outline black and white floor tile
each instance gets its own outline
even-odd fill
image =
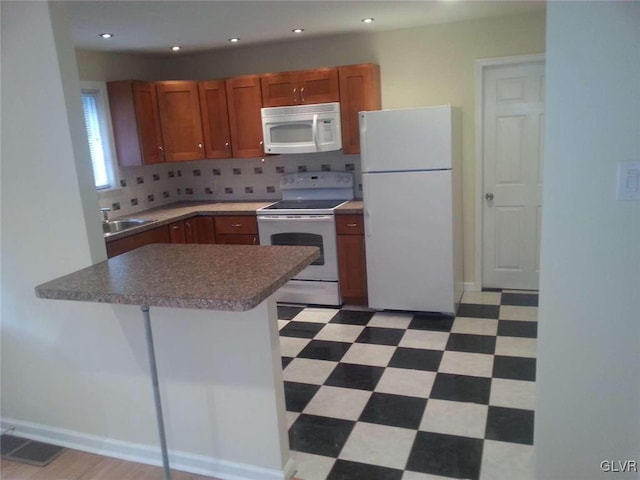
[[[279,305],[278,313],[290,446],[298,468],[297,477],[306,480],[429,480],[452,478],[479,480],[534,480],[533,422],[534,418],[538,294],[534,292],[504,291],[465,292],[456,318],[422,314],[290,306]]]

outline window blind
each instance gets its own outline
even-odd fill
[[[99,115],[96,94],[88,92],[82,92],[82,99],[85,124],[87,132],[94,177],[95,185],[97,189],[106,188],[110,187],[104,147],[104,141],[100,125]]]

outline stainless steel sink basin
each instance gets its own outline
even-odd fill
[[[102,223],[103,231],[106,236],[126,230],[132,228],[151,223],[157,220],[139,219],[124,219],[122,220],[113,220],[105,223],[105,222]]]

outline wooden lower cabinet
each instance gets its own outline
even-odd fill
[[[153,243],[159,243],[234,244],[259,245],[257,220],[255,215],[234,215],[232,216],[198,216],[178,221],[140,233],[106,243],[108,259],[142,246]]]
[[[169,230],[171,243],[185,243],[212,244],[216,243],[215,238],[214,221],[213,217],[201,216],[203,217],[195,217],[169,224]]]
[[[110,258],[140,247],[146,245],[156,243],[171,243],[169,229],[167,225],[159,227],[137,234],[126,237],[106,243],[107,255]]]
[[[256,215],[235,215],[231,216],[215,216],[216,243],[223,244],[234,244],[259,245],[257,221]]]
[[[336,225],[340,290],[345,304],[367,305],[368,301],[367,288],[365,244],[363,215],[336,215]]]

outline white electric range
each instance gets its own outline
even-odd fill
[[[261,245],[282,245],[315,246],[320,248],[320,257],[280,289],[276,296],[278,302],[327,305],[341,305],[342,301],[339,289],[335,218],[335,208],[354,198],[353,183],[353,174],[349,172],[301,172],[282,176],[280,182],[283,200],[257,210],[257,218]]]

